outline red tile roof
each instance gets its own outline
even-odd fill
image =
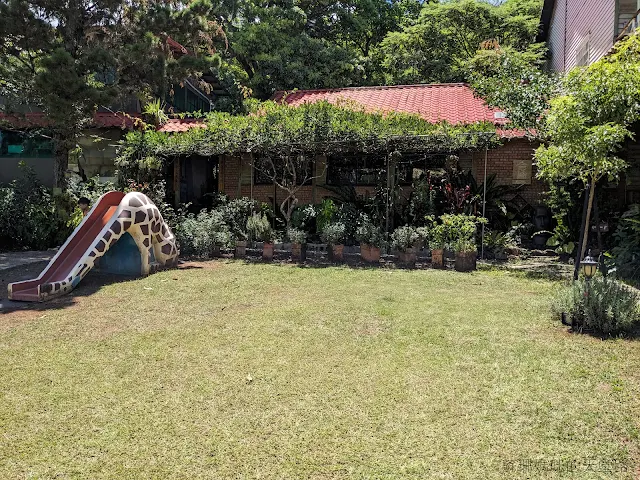
[[[506,123],[505,118],[497,118],[493,115],[499,111],[489,108],[482,99],[475,97],[473,91],[468,85],[461,83],[433,84],[390,86],[360,87],[316,90],[302,90],[290,92],[276,92],[271,99],[279,102],[283,101],[289,105],[295,106],[324,100],[335,104],[344,101],[353,101],[363,106],[367,111],[392,112],[400,112],[419,115],[428,122],[436,123],[444,120],[452,124],[471,123],[482,121],[487,121],[500,125]]]
[[[277,91],[271,99],[293,106],[325,100],[335,104],[344,101],[352,101],[363,106],[367,111],[398,112],[417,114],[427,121],[434,123],[444,120],[452,124],[469,123],[488,121],[502,127],[509,121],[496,113],[500,111],[488,107],[482,99],[474,97],[473,91],[467,84],[442,84],[366,87],[314,90],[301,90],[288,93]],[[111,113],[101,112],[95,114],[92,126],[102,128],[114,128],[132,129],[139,114]],[[42,113],[30,113],[30,114],[11,116],[0,114],[0,121],[6,120],[18,128],[41,127],[46,126],[48,122]],[[193,128],[207,128],[204,119],[169,119],[166,123],[159,127],[157,131],[170,133],[183,132]],[[498,134],[504,138],[524,137],[524,132],[498,128]]]
[[[135,121],[140,118],[140,114],[135,113],[131,114],[121,113],[99,112],[94,115],[93,122],[87,127],[133,129]],[[0,125],[4,120],[16,128],[27,128],[46,127],[49,123],[47,119],[43,113],[33,113],[9,115],[0,113]],[[207,127],[203,119],[169,119],[166,123],[159,127],[157,131],[166,132],[181,132],[189,130],[191,128],[202,128]]]
[[[109,128],[114,128],[131,129],[135,121],[139,118],[139,114],[128,114],[120,112],[110,113],[112,112],[99,112],[94,114],[93,121],[88,127]],[[50,124],[44,113],[7,114],[0,113],[0,122],[5,121],[16,128],[26,128],[45,127]]]

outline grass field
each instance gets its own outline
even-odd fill
[[[602,340],[584,335],[573,335],[548,316],[549,296],[559,284],[504,272],[460,273],[383,269],[310,268],[217,261],[186,269],[162,272],[140,280],[111,284],[52,309],[0,315],[0,478],[224,479],[228,478],[299,479],[390,479],[635,478],[639,475],[640,383],[640,343],[636,340]]]

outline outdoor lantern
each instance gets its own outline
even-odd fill
[[[590,255],[591,252],[589,251],[587,256],[582,260],[581,264],[581,268],[584,275],[587,280],[590,280],[596,273],[598,265],[598,262],[593,259]]]

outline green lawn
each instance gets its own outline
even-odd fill
[[[385,269],[310,268],[217,261],[198,268],[162,272],[140,280],[108,285],[89,296],[78,296],[76,304],[40,312],[17,312],[0,316],[0,478],[98,478],[219,479],[234,478],[389,479],[635,478],[638,473],[640,413],[640,342],[635,340],[602,340],[584,335],[571,335],[548,315],[549,296],[559,284],[503,272],[460,273]]]

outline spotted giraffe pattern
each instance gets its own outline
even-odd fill
[[[107,250],[125,233],[130,233],[140,251],[142,268],[141,275],[147,275],[159,267],[170,267],[176,264],[179,253],[174,236],[170,228],[163,219],[158,209],[146,195],[138,192],[131,192],[125,196],[107,224],[82,259],[73,269],[69,277],[62,281],[42,284],[39,293],[41,300],[70,292],[94,266],[97,259],[104,255]]]

